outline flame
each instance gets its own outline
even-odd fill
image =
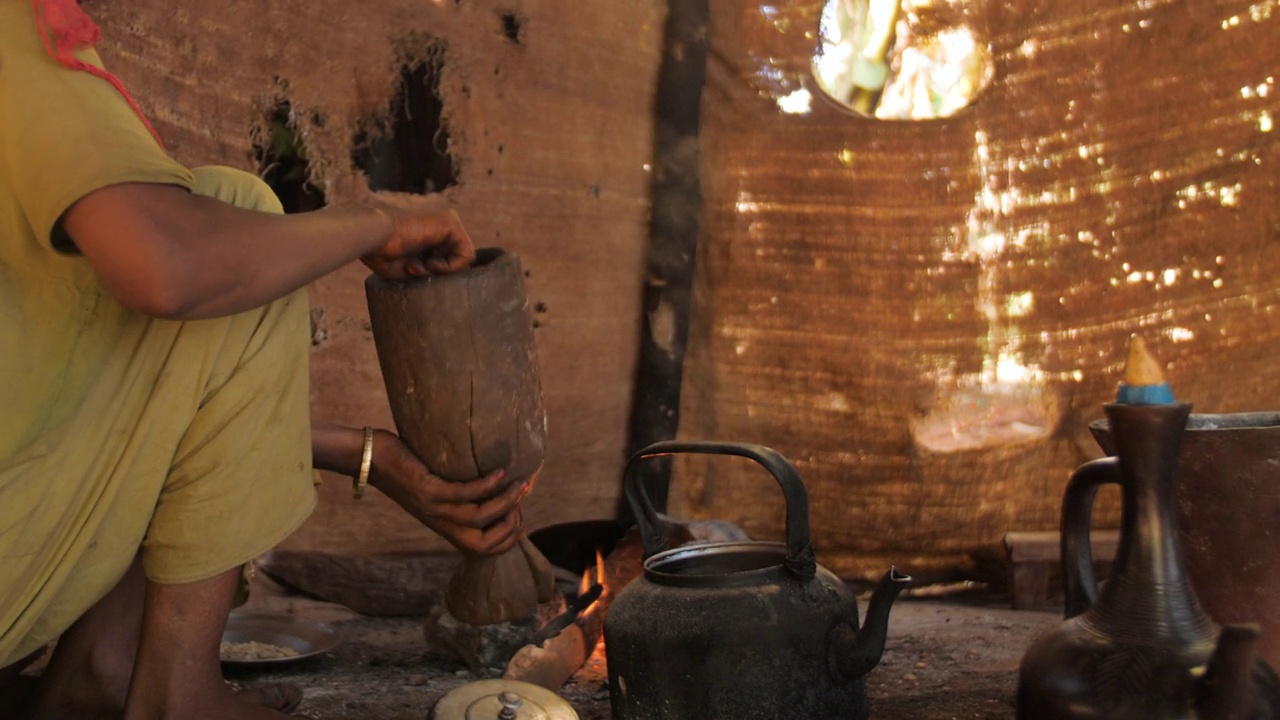
[[[579,587],[579,595],[585,594],[593,585],[598,583],[603,587],[599,598],[589,606],[583,610],[581,614],[585,615],[594,611],[600,606],[600,601],[608,595],[609,587],[606,578],[605,562],[601,550],[596,548],[596,564],[583,572]]]
[[[595,568],[589,568],[584,572],[580,585],[579,594],[585,593],[594,583],[599,583],[602,587],[599,598],[589,606],[583,610],[582,615],[605,612],[605,607],[601,602],[607,602],[611,592],[607,578],[606,566],[603,554],[597,547]],[[595,668],[597,672],[606,673],[606,650],[602,632],[590,654],[586,664]]]

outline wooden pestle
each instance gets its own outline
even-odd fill
[[[517,256],[496,248],[478,249],[476,263],[466,271],[406,282],[394,282],[370,275],[365,286],[374,339],[392,412],[399,434],[432,473],[448,481],[468,481],[504,468],[508,483],[530,479],[543,463],[546,433],[531,315],[523,283],[523,271]],[[445,600],[449,612],[460,621],[476,626],[526,619],[555,593],[551,565],[525,537],[518,546],[495,557],[464,553],[463,562],[450,581]]]

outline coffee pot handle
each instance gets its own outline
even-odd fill
[[[684,453],[738,456],[754,460],[770,472],[781,487],[786,505],[786,542],[787,550],[784,566],[800,579],[812,578],[816,572],[816,560],[810,539],[807,491],[797,471],[785,457],[776,451],[762,445],[708,441],[671,441],[656,442],[636,452],[629,458],[624,474],[624,490],[627,500],[638,525],[646,558],[666,549],[665,528],[648,495],[638,472],[639,465],[645,458]]]
[[[1068,482],[1063,500],[1061,524],[1061,565],[1065,595],[1064,614],[1066,618],[1071,618],[1088,610],[1098,598],[1098,585],[1094,569],[1091,539],[1091,524],[1093,505],[1098,491],[1104,484],[1121,484],[1121,477],[1118,457],[1105,457],[1088,462],[1078,467],[1072,474]]]

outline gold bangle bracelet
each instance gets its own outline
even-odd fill
[[[363,496],[369,477],[372,465],[373,455],[373,427],[366,426],[363,430],[364,434],[364,440],[359,475],[353,478],[353,497],[358,500]]]

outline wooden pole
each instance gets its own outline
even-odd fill
[[[509,482],[528,480],[540,469],[544,456],[546,432],[531,318],[519,258],[499,249],[481,249],[475,265],[467,271],[401,283],[370,276],[365,285],[375,343],[392,412],[399,434],[435,475],[450,481],[467,481],[504,468]],[[464,555],[463,563],[450,581],[445,606],[456,619],[476,626],[527,618],[555,592],[550,565],[530,542],[525,542],[499,556]]]
[[[709,0],[670,0],[655,100],[656,119],[653,163],[650,237],[643,305],[645,310],[630,425],[629,445],[631,453],[659,440],[674,439],[678,428],[682,372],[687,336],[702,203],[699,148],[700,106],[706,71],[709,12]],[[640,468],[650,498],[661,513],[666,508],[670,473],[670,459],[658,458]],[[620,514],[626,518],[630,513],[623,502]]]

